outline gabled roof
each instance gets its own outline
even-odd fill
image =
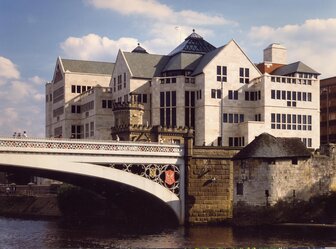
[[[193,30],[193,33],[187,37],[183,43],[182,43],[172,51],[172,52],[168,54],[172,56],[172,55],[183,52],[188,53],[205,54],[217,48],[205,40]]]
[[[133,77],[140,78],[151,78],[159,76],[162,70],[168,61],[170,57],[169,56],[150,54],[142,53],[122,52],[124,55],[126,61],[129,66],[130,69]]]
[[[283,66],[275,70],[272,74],[277,75],[285,76],[293,73],[307,73],[320,75],[320,73],[319,73],[300,61],[286,65]]]
[[[267,133],[263,133],[257,137],[232,158],[236,160],[251,158],[282,158],[305,157],[309,157],[312,155],[309,151],[301,141],[299,138],[291,138],[275,137]]]
[[[65,59],[61,59],[62,64],[65,72],[90,73],[88,74],[104,74],[111,75],[113,71],[115,63],[106,62],[90,61],[79,60]]]
[[[163,71],[185,70],[191,70],[193,71],[196,67],[202,56],[201,54],[180,53],[179,53],[171,57],[170,58],[168,62],[164,68]]]
[[[226,45],[218,48],[217,48],[206,54],[201,58],[196,68],[192,74],[192,76],[195,76],[202,73],[205,66],[221,51]]]

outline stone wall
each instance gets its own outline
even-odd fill
[[[295,200],[302,200],[306,201],[315,196],[325,194],[331,191],[335,191],[336,166],[334,158],[323,155],[314,155],[310,158],[300,158],[294,160],[287,158],[281,158],[273,160],[251,159],[234,162],[234,184],[233,197],[234,203],[243,202],[248,205],[255,206],[261,206],[274,205],[280,201],[287,201],[291,202]]]
[[[220,147],[211,147],[207,146],[199,147],[193,147],[189,142],[189,147],[187,147],[186,168],[186,221],[191,224],[208,223],[217,223],[229,221],[232,217],[232,196],[233,169],[233,165],[231,158],[238,152],[236,150]]]

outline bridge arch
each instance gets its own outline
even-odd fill
[[[19,155],[15,153],[6,153],[1,155],[0,162],[1,165],[12,167],[18,167],[24,169],[29,169],[41,171],[57,172],[61,173],[77,175],[102,179],[119,183],[144,191],[159,199],[172,209],[180,224],[183,224],[184,220],[182,207],[180,198],[171,191],[163,186],[144,177],[113,168],[102,166],[101,165],[82,161],[76,156],[75,157],[62,155],[48,155],[21,153]]]

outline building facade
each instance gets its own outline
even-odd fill
[[[319,73],[301,62],[287,64],[287,50],[279,44],[272,44],[264,50],[264,62],[257,65],[253,63],[234,40],[229,41],[226,45],[216,48],[194,32],[168,55],[150,54],[139,45],[131,52],[119,51],[115,63],[110,63],[110,73],[91,76],[91,72],[84,72],[85,68],[76,71],[62,67],[62,62],[75,61],[58,59],[53,81],[47,85],[47,106],[46,110],[47,122],[46,129],[47,136],[58,136],[62,126],[62,135],[80,138],[111,139],[108,126],[112,127],[112,132],[131,123],[121,118],[116,118],[113,110],[100,113],[104,105],[102,101],[105,97],[113,105],[124,102],[130,102],[130,93],[137,96],[137,102],[142,105],[141,118],[142,125],[172,129],[180,127],[189,127],[194,129],[195,145],[232,146],[245,146],[263,132],[282,137],[299,137],[309,148],[318,148],[320,144],[319,103]],[[107,87],[106,96],[102,97],[96,92],[96,87],[78,95],[76,86],[85,79],[90,81],[90,87],[94,86],[94,82],[100,83],[99,91]],[[58,102],[50,101],[50,96],[59,94],[58,89],[67,97]],[[73,105],[80,106],[76,114],[69,113]],[[58,67],[62,73],[63,77],[60,81],[56,76]],[[74,85],[77,94],[71,92]]]
[[[321,111],[321,144],[336,143],[336,104],[335,100],[336,92],[336,77],[330,77],[332,78],[322,79],[321,82],[320,88],[321,96],[321,101],[320,105]]]
[[[104,139],[111,138],[110,133],[112,122],[111,114],[112,104],[112,94],[109,86],[114,66],[114,63],[87,61],[71,60],[58,58],[56,62],[55,70],[53,78],[51,82],[46,84],[46,137],[83,138]]]

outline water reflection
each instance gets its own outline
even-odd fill
[[[25,249],[36,248],[127,248],[125,247],[164,248],[199,247],[313,247],[336,246],[336,229],[284,227],[264,228],[246,228],[240,229],[222,226],[204,226],[169,228],[154,228],[141,225],[136,225],[128,226],[124,225],[98,224],[68,224],[57,221],[24,220],[5,218],[0,218],[0,248],[8,248],[8,249],[25,247]]]

